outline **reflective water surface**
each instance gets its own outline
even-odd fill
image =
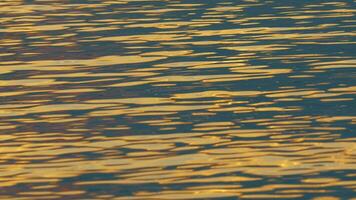
[[[1,0],[0,8],[0,199],[41,199],[218,199],[302,199],[333,200],[354,198],[356,190],[356,138],[355,134],[356,54],[356,4],[355,0],[315,1],[241,0],[235,1],[135,0]]]

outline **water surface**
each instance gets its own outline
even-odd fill
[[[28,200],[41,199],[138,199],[299,199],[332,200],[353,198],[356,191],[356,150],[355,123],[356,65],[355,40],[356,32],[355,1],[342,0],[326,1],[229,0],[225,1],[146,0],[1,0],[0,8],[0,198]]]

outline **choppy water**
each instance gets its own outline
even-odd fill
[[[355,197],[356,187],[356,134],[355,129],[356,59],[355,54],[356,33],[355,0],[318,1],[283,1],[271,0],[219,1],[85,0],[1,0],[0,6],[0,199],[139,199],[310,199],[345,199]]]

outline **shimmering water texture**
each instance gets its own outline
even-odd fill
[[[356,2],[352,0],[320,1],[239,0],[235,1],[118,0],[0,0],[0,199],[34,200],[41,199],[155,200],[162,199],[303,199],[323,200],[356,199],[356,117],[355,113],[356,75]]]

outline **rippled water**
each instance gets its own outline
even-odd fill
[[[1,0],[0,5],[0,193],[0,199],[145,199],[319,199],[329,200],[353,198],[356,191],[356,144],[355,129],[356,59],[355,54],[356,33],[355,0],[307,1],[247,0],[243,1],[107,0]]]

